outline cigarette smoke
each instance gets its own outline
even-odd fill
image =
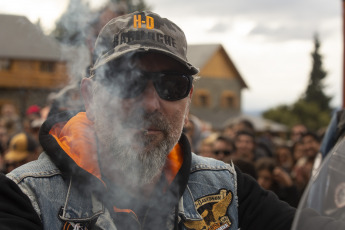
[[[142,186],[152,182],[159,176],[165,164],[167,156],[178,140],[182,131],[182,124],[176,129],[176,124],[180,123],[180,112],[186,115],[186,111],[176,111],[175,115],[167,119],[159,112],[148,112],[140,106],[140,101],[127,104],[121,97],[123,90],[130,89],[120,79],[126,79],[126,70],[135,71],[140,71],[133,62],[134,56],[128,55],[112,65],[105,65],[93,72],[93,100],[91,107],[94,115],[94,126],[99,144],[99,159],[101,170],[106,172],[112,176],[113,181],[121,181],[121,188],[129,188],[133,190],[125,190],[118,199],[124,203],[124,207],[132,207],[137,206],[137,200],[130,199],[129,193],[136,193],[137,198],[141,196],[138,192]],[[93,41],[94,45],[96,33],[91,39],[87,30],[98,32],[98,28],[91,28],[96,25],[93,15],[78,6],[80,0],[73,0],[69,3],[75,6],[70,6],[73,11],[71,19],[67,17],[61,22],[70,34],[79,34],[74,38],[79,40],[64,39],[65,47],[63,51],[69,60],[69,73],[71,77],[71,84],[64,89],[75,89],[79,90],[78,84],[83,77],[88,76],[88,69],[95,58],[91,54],[87,42]],[[165,210],[153,197],[150,201],[150,206],[158,208],[156,219],[160,220],[160,215],[172,211],[170,206]],[[161,131],[162,141],[157,142],[155,137],[149,136],[148,128],[153,128]],[[176,194],[169,191],[164,195],[166,201],[176,200]],[[81,97],[76,104],[69,105],[69,109],[80,110]],[[60,93],[62,104],[68,100],[68,93]],[[76,21],[78,23],[70,23]]]

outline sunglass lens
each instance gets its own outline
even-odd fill
[[[143,76],[140,72],[134,71],[123,75],[119,83],[120,91],[120,96],[123,98],[133,98],[139,96],[144,90],[147,84],[148,80],[148,79]]]
[[[190,80],[188,77],[181,74],[167,73],[155,79],[154,84],[157,92],[161,98],[165,100],[172,101],[179,100],[186,97],[187,96],[189,92],[191,87]]]

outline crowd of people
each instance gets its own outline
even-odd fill
[[[229,163],[233,162],[237,166],[244,172],[254,177],[264,189],[270,190],[277,194],[280,199],[285,201],[292,206],[297,207],[299,201],[308,183],[311,176],[314,162],[319,150],[322,138],[319,134],[309,131],[305,125],[301,124],[297,124],[286,133],[278,135],[267,131],[263,133],[256,130],[254,125],[251,121],[244,119],[240,121],[229,125],[220,130],[215,131],[209,125],[192,115],[190,115],[189,123],[185,126],[184,131],[192,145],[194,152],[199,155],[216,159]]]
[[[250,121],[245,119],[227,126],[224,129],[216,131],[209,125],[195,116],[190,114],[188,123],[183,130],[189,139],[193,151],[197,154],[205,157],[209,157],[229,163],[233,162],[237,166],[244,172],[254,177],[264,189],[270,190],[276,193],[280,199],[285,201],[296,208],[300,198],[311,176],[314,161],[319,150],[321,141],[321,137],[315,133],[311,132],[302,124],[297,124],[283,137],[268,134],[270,132],[260,133],[255,130],[254,124]],[[39,129],[43,122],[47,117],[49,113],[46,108],[41,108],[37,105],[31,105],[26,110],[25,116],[21,118],[13,104],[5,104],[1,107],[0,126],[0,149],[1,153],[0,166],[2,172],[7,173],[19,166],[29,161],[37,159],[42,149],[39,143],[38,136]]]
[[[38,138],[39,130],[46,117],[46,108],[42,108],[37,105],[32,105],[27,108],[24,117],[20,116],[17,108],[12,104],[8,103],[1,106],[0,115],[0,169],[2,173],[7,173],[20,166],[30,161],[37,159],[42,150]]]

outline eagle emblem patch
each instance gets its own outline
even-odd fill
[[[64,227],[63,225],[63,230],[87,230],[87,228],[81,224],[78,223],[73,226],[71,223],[65,222]]]
[[[231,225],[231,221],[227,215],[227,211],[232,201],[233,197],[232,192],[225,189],[221,189],[218,193],[202,197],[198,199],[194,202],[197,210],[200,214],[204,220],[188,220],[184,222],[185,227],[190,230],[224,230],[229,229]]]

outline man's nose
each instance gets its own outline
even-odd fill
[[[148,112],[153,112],[157,110],[159,108],[160,104],[159,100],[160,100],[159,96],[154,86],[152,81],[149,81],[144,91],[141,96],[142,98],[142,102],[144,109]]]

